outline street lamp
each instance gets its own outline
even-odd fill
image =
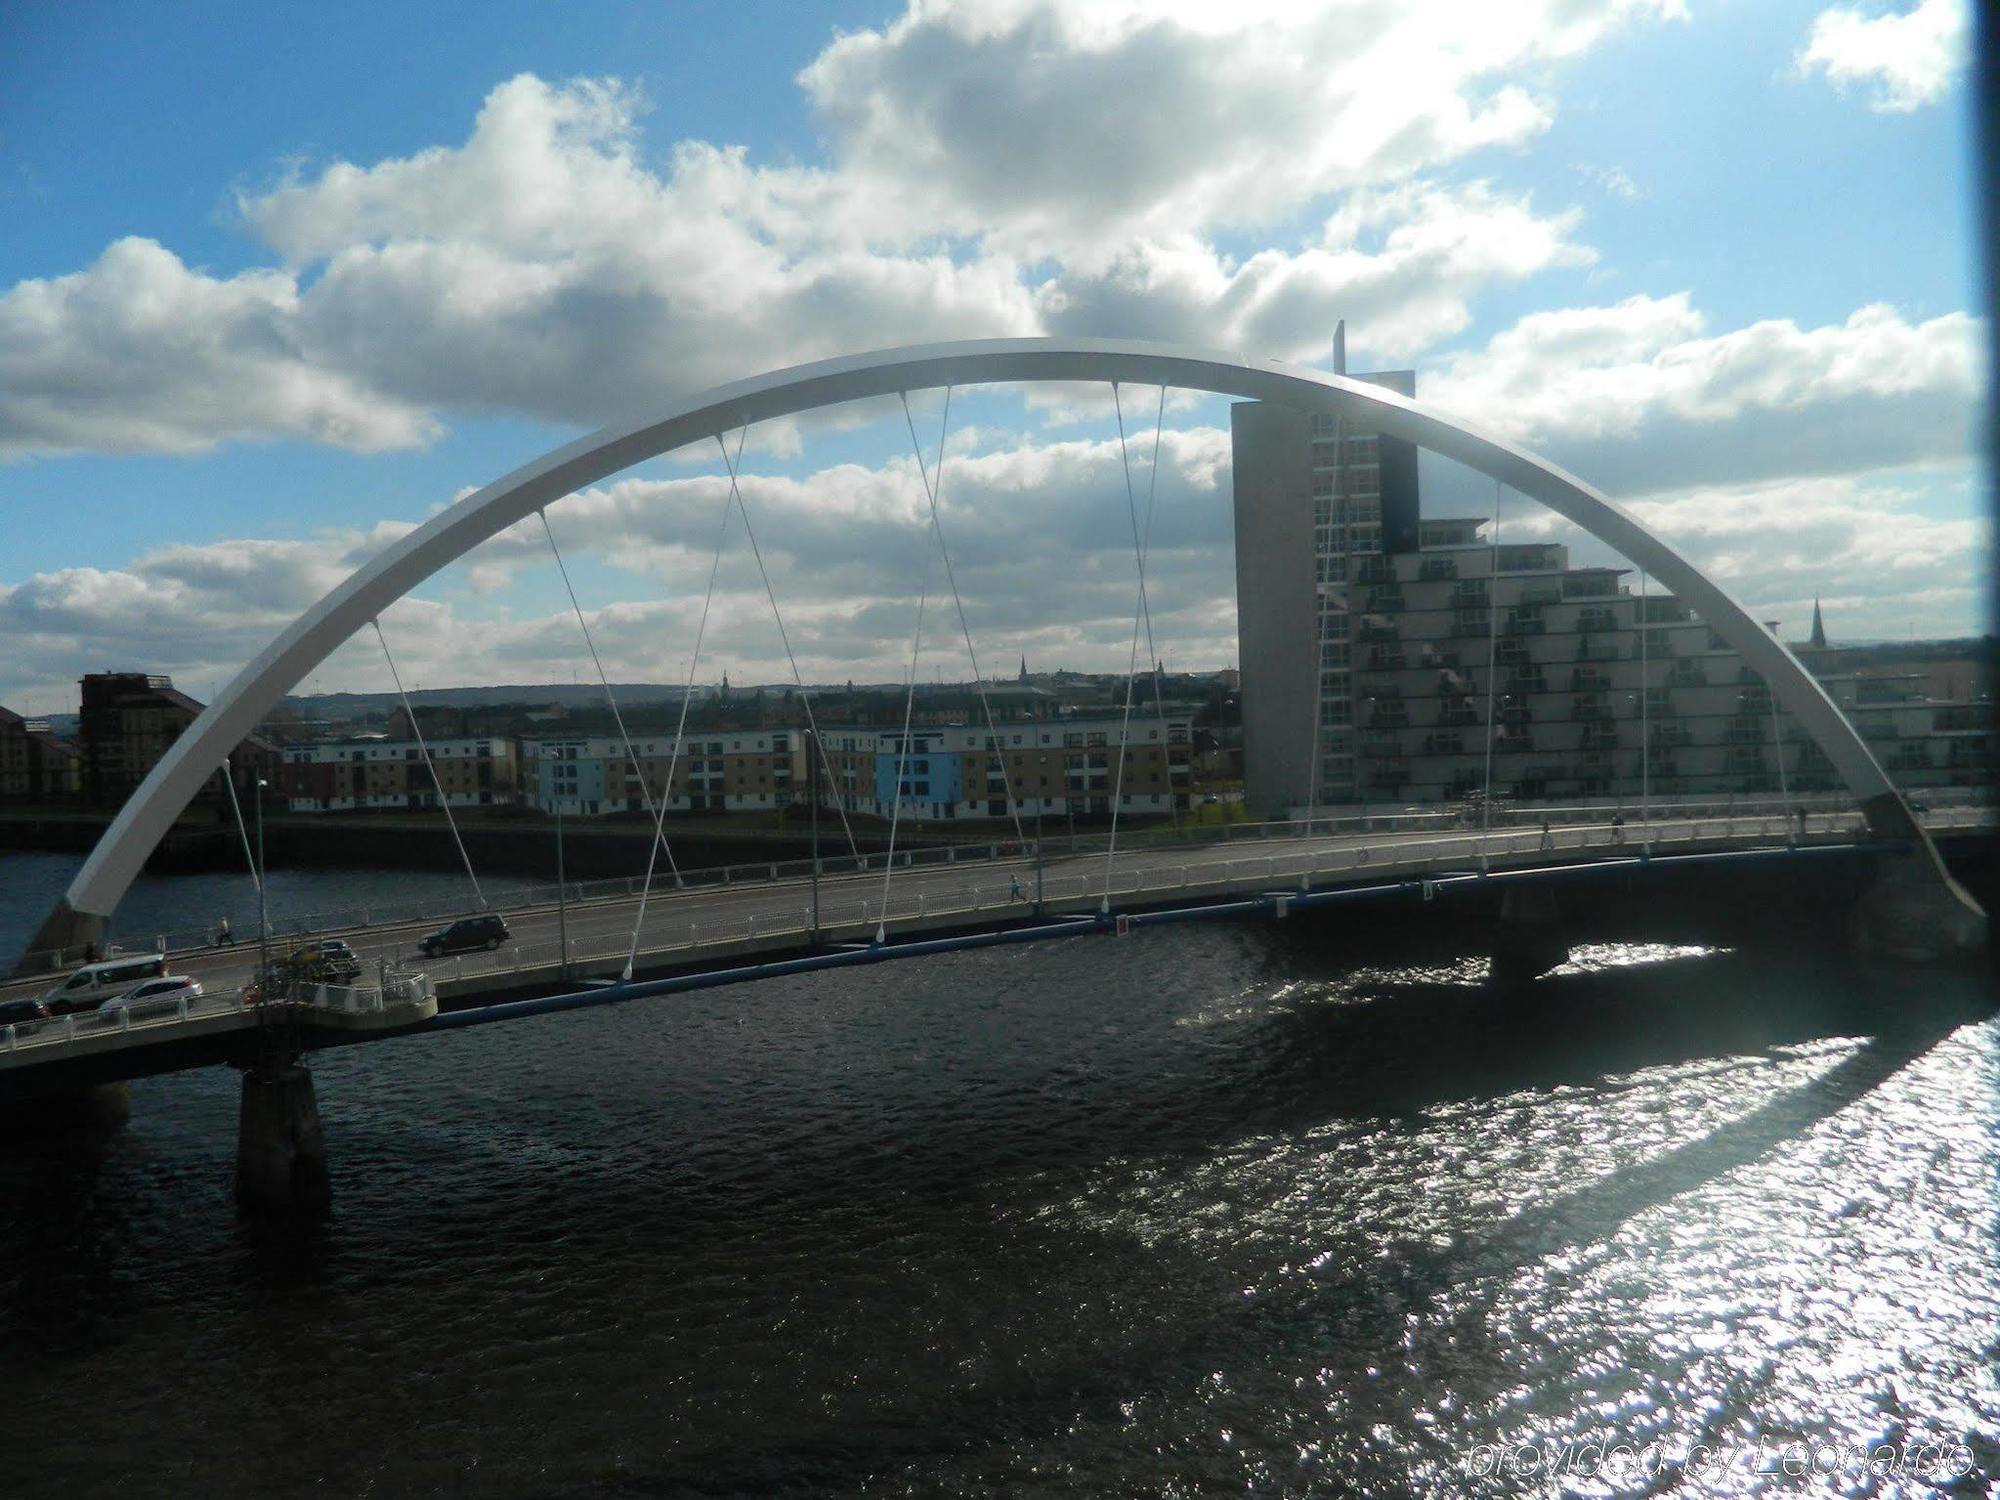
[[[564,859],[563,820],[563,799],[558,795],[551,798],[555,812],[556,864],[558,891],[559,937],[559,977],[567,978],[569,954],[567,931],[566,873]]]
[[[819,780],[820,746],[815,732],[810,726],[803,730],[807,753],[807,775],[810,805],[811,851],[811,922],[810,941],[817,945],[820,928],[820,911]]]
[[[259,958],[258,983],[260,998],[267,982],[268,968],[268,911],[266,895],[267,879],[267,865],[265,857],[263,815],[263,792],[268,782],[261,776],[257,776],[254,783],[257,842],[257,879],[259,910]]]

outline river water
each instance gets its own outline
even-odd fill
[[[1695,1459],[1677,1494],[1936,1493],[1924,1480],[2000,1472],[1999,1041],[1985,993],[1954,981],[1871,974],[1832,946],[1802,955],[1629,943],[1592,947],[1524,999],[1489,995],[1471,936],[1300,922],[1190,927],[841,972],[351,1049],[313,1060],[336,1197],[331,1223],[299,1234],[239,1222],[230,1200],[237,1080],[222,1069],[134,1083],[124,1128],[54,1139],[20,1122],[0,1160],[0,1406],[7,1414],[6,1495],[1057,1495],[1658,1493],[1651,1466]],[[141,882],[136,927],[217,905],[205,877]],[[7,897],[62,880],[70,862],[2,858]],[[299,899],[346,906],[365,877],[315,871]]]

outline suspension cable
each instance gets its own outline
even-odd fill
[[[932,574],[932,561],[927,550],[924,578],[918,601],[906,693],[906,705],[893,785],[892,816],[887,855],[884,868],[880,911],[875,941],[878,946],[885,940],[889,893],[903,796],[903,787],[911,746],[914,696],[920,659],[923,620]]]
[[[420,754],[429,772],[439,803],[445,814],[448,826],[465,868],[477,903],[482,909],[487,905],[439,777],[435,763],[422,736],[421,729],[379,623],[379,617],[371,621],[412,729]]]
[[[1153,680],[1156,714],[1163,737],[1162,747],[1167,771],[1169,811],[1176,834],[1180,831],[1179,806],[1173,793],[1171,743],[1164,714],[1162,674],[1150,616],[1150,605],[1142,573],[1141,605],[1144,616],[1148,653],[1154,662]],[[1145,520],[1143,552],[1149,555],[1151,531],[1154,513],[1159,461],[1167,386],[1163,383],[1160,390]]]
[[[644,808],[649,817],[654,813],[654,805],[645,776],[578,600],[544,508],[538,511],[549,545],[598,676],[634,776],[639,782]],[[655,820],[655,832],[667,857],[669,867],[678,882],[679,872],[670,848],[665,842],[663,818]]]
[[[770,577],[762,556],[739,484],[740,441],[737,462],[733,464],[718,432],[716,439],[730,473],[731,492],[740,515],[791,666],[795,682],[808,722],[808,728],[817,742],[819,736],[810,693],[804,682],[782,616]],[[843,830],[850,847],[850,854],[857,857],[859,853],[845,809],[836,798],[836,809],[840,815]]]
[[[221,774],[235,818],[246,857],[256,888],[261,896],[263,889],[263,875],[252,851],[248,831],[241,811],[239,798],[234,786],[230,759],[225,757],[221,766]]]
[[[1649,721],[1650,667],[1646,612],[1647,574],[1642,566],[1639,570],[1640,599],[1637,608],[1639,615],[1640,674],[1641,782],[1640,815],[1642,825],[1649,823],[1650,789],[1650,725]]]
[[[910,679],[902,697],[902,738],[896,745],[896,772],[888,817],[888,858],[882,862],[882,910],[876,914],[876,945],[888,936],[888,881],[896,869],[896,829],[902,820],[902,779],[910,762],[910,721],[916,706],[916,669],[924,651],[924,604],[930,600],[930,549],[924,550],[924,584],[916,596],[916,630],[910,634]],[[938,433],[938,462],[944,462],[944,431]]]
[[[728,524],[735,498],[735,488],[732,483],[725,495],[693,651],[690,660],[664,787],[656,815],[655,837],[649,844],[649,859],[627,959],[622,977],[628,983],[632,976],[656,866],[657,853],[665,844],[662,827],[667,806],[672,796],[673,779],[681,756],[689,707],[726,538]],[[738,456],[740,462],[742,440],[740,436]],[[676,871],[676,884],[683,883]]]
[[[995,758],[1000,767],[1006,805],[1019,843],[1024,838],[1019,809],[1014,797],[1005,754],[993,715],[985,680],[980,668],[961,594],[956,583],[955,572],[943,532],[938,498],[942,484],[942,463],[953,387],[946,386],[938,444],[935,482],[925,469],[922,448],[915,431],[906,393],[899,393],[930,508],[931,523],[952,592]]]
[[[1496,479],[1492,538],[1489,553],[1489,648],[1487,670],[1488,680],[1484,788],[1482,797],[1481,848],[1484,860],[1484,839],[1490,828],[1493,792],[1492,784],[1495,730],[1496,673],[1498,625],[1499,544],[1502,497],[1502,483]]]
[[[1146,603],[1145,572],[1146,540],[1142,535],[1131,476],[1118,381],[1111,383],[1117,417],[1122,468],[1125,482],[1138,577],[1138,597],[1135,607],[1134,625],[1128,665],[1128,679],[1121,722],[1117,767],[1113,782],[1110,831],[1107,845],[1104,889],[1100,909],[1102,914],[1109,914],[1117,829],[1126,761],[1129,753],[1130,722],[1136,672],[1137,655]],[[1089,767],[1086,762],[1085,779],[1087,787]],[[1163,416],[1164,390],[1161,411]]]

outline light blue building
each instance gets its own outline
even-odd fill
[[[589,817],[610,810],[605,783],[606,741],[579,738],[572,740],[542,740],[532,761],[535,804],[544,811]]]
[[[941,748],[946,737],[938,732],[912,731],[908,751],[902,754],[903,736],[898,732],[882,734],[876,754],[875,773],[877,806],[885,816],[899,800],[901,816],[923,819],[951,818],[963,795],[964,774],[962,753]],[[899,763],[902,771],[900,798],[896,789]]]

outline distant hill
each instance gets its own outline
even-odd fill
[[[507,684],[420,689],[410,691],[412,704],[464,708],[516,704],[538,707],[559,704],[567,708],[599,706],[604,702],[604,688],[597,684]],[[395,692],[365,693],[345,692],[309,695],[288,695],[282,703],[303,718],[336,720],[386,715],[401,705]],[[611,685],[613,696],[620,705],[680,701],[685,689],[679,684],[623,683]],[[707,696],[708,688],[696,687],[696,698]]]

